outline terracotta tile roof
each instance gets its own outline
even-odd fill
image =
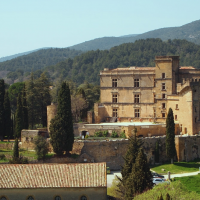
[[[130,67],[126,68],[118,68],[112,69],[112,71],[116,71],[120,70],[121,71],[134,70],[155,70],[155,67]]]
[[[19,165],[11,164],[0,165],[0,189],[3,188],[43,188],[66,187],[107,187],[106,172],[106,163],[85,163],[83,164],[30,164],[22,165],[24,164]]]
[[[195,68],[191,66],[185,67],[187,66],[183,66],[178,69],[195,69]]]

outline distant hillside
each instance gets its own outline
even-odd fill
[[[174,39],[183,39],[187,40],[196,44],[200,44],[200,20],[198,20],[182,26],[181,27],[163,28],[147,32],[142,34],[136,35],[137,34],[123,36],[121,37],[106,37],[94,39],[95,40],[86,41],[82,43],[69,47],[77,50],[86,51],[95,50],[99,49],[102,50],[109,49],[115,46],[125,43],[135,42],[136,40],[150,38],[159,38],[165,41],[169,39],[173,40]]]
[[[17,57],[29,54],[42,49],[49,49],[47,48],[42,48],[34,50],[21,53],[15,54],[10,56],[2,57],[0,58],[0,62],[2,62],[13,59]]]
[[[47,49],[43,49],[29,54],[28,55],[20,56],[11,60],[10,60],[3,62],[0,63],[0,71],[11,71],[22,70],[23,72],[27,72],[39,70],[44,68],[47,66],[54,65],[59,62],[66,60],[68,58],[73,58],[76,56],[81,54],[82,52],[79,50],[74,50],[67,48],[51,48]]]
[[[155,56],[170,55],[175,55],[180,56],[180,66],[193,66],[200,69],[200,46],[185,40],[169,40],[164,42],[160,39],[142,39],[137,41],[134,43],[129,43],[123,44],[119,46],[114,47],[109,50],[103,50],[89,51],[81,54],[73,59],[68,59],[53,66],[46,67],[45,70],[49,72],[53,80],[60,78],[63,80],[71,80],[78,84],[82,84],[85,80],[91,83],[99,84],[99,74],[101,69],[108,68],[112,69],[118,67],[141,66],[139,67],[148,66],[155,66],[154,60]]]

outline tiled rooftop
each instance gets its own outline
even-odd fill
[[[106,178],[106,163],[86,163],[82,164],[25,164],[27,165],[19,164],[10,164],[0,165],[0,189],[3,188],[43,188],[66,187],[106,187],[107,183]]]

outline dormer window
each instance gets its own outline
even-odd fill
[[[165,73],[162,73],[162,79],[166,78],[165,75]]]

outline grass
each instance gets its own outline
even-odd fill
[[[195,176],[179,177],[175,178],[175,181],[180,181],[187,189],[187,190],[191,192],[192,191],[196,192],[196,193],[200,194],[200,189],[199,185],[200,181],[200,174],[199,174]]]
[[[160,174],[167,174],[168,170],[169,171],[173,174],[178,174],[192,172],[198,171],[200,166],[200,163],[196,162],[174,162],[174,164],[164,164],[152,167],[151,166],[151,170],[156,172]],[[162,169],[166,169],[165,170],[163,173]]]
[[[19,154],[23,156],[24,157],[28,157],[29,161],[36,160],[37,158],[35,151],[28,151],[24,149],[19,149]],[[2,154],[6,155],[11,156],[13,155],[13,151],[12,150],[0,149],[0,154]],[[46,156],[47,159],[51,158],[54,154],[52,153],[48,153]],[[0,160],[0,163],[4,163],[10,161],[7,159],[3,159],[5,160]]]

